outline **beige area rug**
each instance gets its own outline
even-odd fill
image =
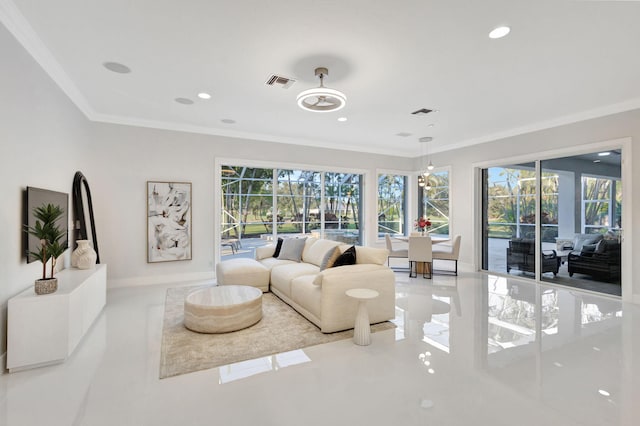
[[[314,325],[277,297],[271,293],[263,293],[263,318],[256,324],[248,328],[231,333],[217,334],[202,334],[190,331],[183,324],[183,307],[185,295],[191,291],[202,286],[167,289],[161,348],[160,371],[160,379],[266,356],[353,337],[353,329],[329,334],[323,333]],[[372,326],[372,332],[396,328],[392,322],[383,322]]]

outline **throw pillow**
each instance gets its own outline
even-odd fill
[[[607,240],[603,239],[604,240],[600,240],[596,245],[595,249],[595,253],[603,253],[606,251],[607,247]]]
[[[349,248],[337,258],[333,265],[333,267],[348,265],[352,265],[356,264],[356,250],[355,246],[352,246]]]
[[[333,267],[335,262],[338,258],[340,255],[340,251],[338,247],[335,247],[331,249],[327,251],[327,252],[324,256],[320,265],[320,271]]]
[[[297,261],[295,262],[300,262],[305,245],[306,238],[288,238],[283,240],[282,246],[278,257],[279,259]]]
[[[278,258],[279,255],[282,247],[283,241],[283,239],[282,238],[278,238],[276,246],[274,253],[272,257],[277,258]]]

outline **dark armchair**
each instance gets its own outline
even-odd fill
[[[531,239],[523,239],[515,238],[509,241],[509,246],[507,249],[507,273],[514,268],[524,272],[535,272],[535,240]],[[552,272],[554,276],[558,273],[560,262],[555,250],[543,250],[541,256],[541,263],[542,273],[548,272]]]
[[[607,282],[615,282],[620,280],[621,268],[621,246],[618,240],[609,240],[603,239],[594,244],[589,244],[583,245],[580,251],[574,251],[568,255],[568,270],[570,277],[575,273],[587,274]]]

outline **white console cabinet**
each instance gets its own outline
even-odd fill
[[[74,350],[106,304],[106,289],[107,267],[103,264],[99,264],[92,270],[65,269],[57,274],[58,282],[58,289],[55,293],[44,295],[36,295],[33,286],[9,300],[8,305],[7,368],[11,372],[64,361]]]

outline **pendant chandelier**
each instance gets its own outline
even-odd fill
[[[309,89],[302,92],[297,96],[297,104],[303,109],[314,112],[328,112],[340,110],[346,105],[346,95],[343,93],[337,90],[324,87],[323,80],[326,75],[328,75],[328,69],[324,67],[319,67],[315,69],[315,75],[319,77],[320,81],[320,87]]]
[[[418,178],[418,185],[428,191],[431,187],[429,180],[429,176],[434,168],[434,165],[430,159],[426,168],[423,167],[420,174]],[[431,137],[422,137],[418,140],[424,147],[422,156],[421,163],[427,155],[427,143],[434,139]]]

